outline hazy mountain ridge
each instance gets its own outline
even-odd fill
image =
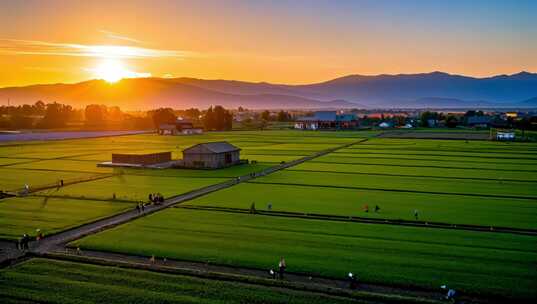
[[[56,101],[81,106],[92,103],[115,104],[127,109],[145,109],[163,106],[169,106],[177,108],[196,107],[206,108],[210,105],[220,104],[226,107],[236,107],[241,106],[254,109],[273,108],[349,108],[353,107],[388,108],[392,107],[407,108],[434,107],[440,108],[489,107],[537,107],[537,74],[525,72],[509,75],[500,75],[483,78],[479,78],[436,72],[431,73],[365,76],[361,75],[350,75],[319,83],[303,85],[293,85],[247,82],[231,80],[207,80],[192,78],[149,78],[125,79],[115,84],[109,84],[100,80],[93,80],[72,84],[57,84],[4,88],[0,88],[0,99],[5,104],[9,98],[12,104],[33,103],[38,100],[49,102]]]
[[[76,106],[83,106],[94,103],[100,104],[117,105],[126,109],[148,109],[156,107],[165,107],[184,108],[195,107],[206,108],[212,105],[221,105],[234,108],[241,106],[252,109],[271,108],[345,108],[356,107],[357,105],[340,100],[328,101],[321,101],[299,96],[294,96],[274,94],[230,94],[202,88],[197,86],[185,84],[168,79],[152,78],[140,78],[136,79],[125,79],[115,84],[110,84],[100,80],[92,80],[74,84],[56,84],[6,88],[0,89],[0,98],[6,102],[9,97],[11,104],[35,103],[38,99],[49,103],[55,101],[70,104]]]

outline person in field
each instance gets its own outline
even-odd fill
[[[141,209],[140,204],[138,204],[137,203],[136,208],[138,215],[141,211]]]
[[[252,202],[250,209],[250,214],[254,214],[256,213],[255,202]]]
[[[141,208],[142,214],[145,210],[145,206],[143,202],[141,204]]]
[[[28,242],[29,236],[28,238],[27,234],[22,234],[24,235],[20,238],[19,239],[17,244],[17,248],[22,251],[28,248]]]
[[[284,275],[286,267],[286,263],[284,258],[282,256],[281,258],[278,265],[279,267],[279,277],[280,279],[284,279]]]
[[[270,212],[272,209],[272,204],[270,203],[268,203],[267,208]]]
[[[419,216],[419,214],[417,209],[415,209],[414,212],[415,220],[418,220]]]
[[[369,212],[369,208],[368,204],[365,204],[363,207],[364,212],[368,213]]]
[[[39,241],[44,237],[44,236],[40,229],[36,229],[36,240]]]
[[[17,248],[18,250],[22,250],[24,249],[24,245],[25,235],[23,235],[23,236],[19,238],[17,244]]]

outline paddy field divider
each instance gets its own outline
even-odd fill
[[[293,218],[297,218],[311,220],[318,220],[375,224],[395,225],[415,227],[426,228],[435,228],[470,231],[504,233],[528,235],[537,236],[537,229],[532,229],[516,228],[496,226],[475,225],[467,224],[457,224],[441,222],[429,221],[406,220],[400,219],[374,218],[355,216],[336,215],[312,213],[281,211],[276,211],[256,210],[254,214],[250,213],[250,209],[242,208],[223,207],[211,206],[185,205],[180,205],[173,208],[207,211],[233,213],[258,215],[263,216],[269,216]]]

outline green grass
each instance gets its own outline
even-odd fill
[[[195,205],[240,208],[248,209],[252,202],[256,202],[256,209],[267,210],[267,205],[271,202],[273,211],[282,211],[377,218],[414,220],[413,209],[419,210],[419,219],[425,221],[445,222],[449,223],[512,227],[537,229],[537,205],[534,201],[526,200],[466,196],[438,195],[361,190],[280,185],[245,183],[200,197],[187,203]],[[370,212],[365,214],[362,207],[367,204],[372,211],[375,205],[379,205],[381,209],[379,213]]]
[[[151,192],[160,192],[168,197],[224,181],[230,178],[262,170],[282,161],[290,161],[364,138],[369,140],[280,172],[198,198],[188,204],[208,206],[248,208],[253,201],[259,210],[271,203],[274,210],[397,219],[413,219],[413,209],[419,209],[420,220],[537,229],[537,145],[533,143],[505,143],[484,141],[426,140],[371,138],[376,132],[306,132],[290,130],[268,131],[215,132],[196,136],[158,136],[153,134],[78,140],[0,144],[0,189],[9,189],[55,182],[61,179],[86,177],[103,172],[124,173],[118,176],[68,186],[37,193],[53,196],[43,209],[43,196],[0,200],[0,237],[12,238],[39,228],[56,232],[133,206],[128,204],[93,201],[88,199],[110,199],[115,192],[117,199],[142,200]],[[163,257],[263,268],[274,267],[281,255],[286,257],[290,271],[337,277],[354,270],[366,281],[436,288],[444,283],[469,292],[529,299],[537,297],[537,238],[521,235],[418,228],[236,214],[178,209],[169,209],[78,241],[83,247],[149,256],[153,254]],[[181,157],[181,150],[196,143],[225,140],[240,147],[242,158],[259,161],[256,165],[246,165],[211,171],[170,169],[166,170],[105,169],[96,167],[97,162],[110,160],[112,153],[172,151],[175,158]],[[381,206],[381,213],[363,213],[362,206]]]
[[[88,178],[97,175],[96,173],[74,172],[51,171],[45,170],[30,171],[21,169],[13,169],[2,167],[0,170],[0,190],[19,190],[23,188],[25,184],[28,184],[30,188],[36,188],[45,185],[56,183],[61,179],[68,180],[75,180]]]
[[[88,173],[86,172],[111,172],[113,169],[97,168],[98,162],[111,161],[111,153],[146,153],[168,151],[173,151],[173,158],[182,158],[181,150],[197,143],[215,141],[228,141],[242,149],[240,157],[258,161],[258,166],[241,166],[240,174],[256,171],[262,166],[267,167],[283,161],[290,161],[330,148],[370,136],[375,133],[367,132],[303,132],[290,130],[288,131],[255,131],[233,132],[216,132],[195,136],[160,136],[152,134],[73,140],[0,144],[0,165],[5,165],[1,169],[12,170],[8,181],[0,180],[1,185],[23,185],[28,182],[30,175],[39,175],[39,171],[49,170],[51,175],[60,175],[64,173],[53,173],[58,171]],[[234,170],[216,170],[209,176],[231,176],[227,173]],[[188,176],[209,175],[194,173],[190,170],[183,170],[179,175]],[[165,176],[170,175],[170,170],[155,170]],[[23,164],[15,164],[22,159],[33,162]],[[224,175],[220,171],[227,171]]]
[[[306,304],[325,303],[357,303],[349,299],[345,299],[295,291],[269,288],[239,283],[202,279],[178,275],[163,274],[139,270],[120,269],[115,267],[90,265],[78,263],[38,259],[34,259],[10,269],[0,271],[0,297],[3,303],[26,303],[30,302],[49,303],[302,303]]]
[[[291,168],[292,171],[298,170],[305,171],[303,174],[309,174],[308,171],[335,172],[380,175],[395,175],[420,176],[446,178],[477,179],[491,179],[499,181],[509,180],[530,181],[537,185],[537,173],[496,170],[468,169],[449,168],[450,163],[443,163],[448,168],[442,168],[409,166],[403,161],[397,166],[384,164],[383,160],[378,160],[377,164],[354,164],[350,162],[333,163],[331,162],[321,162],[322,157],[315,160]]]
[[[39,194],[77,198],[111,199],[115,193],[117,199],[134,201],[147,200],[150,193],[161,193],[166,198],[229,180],[225,178],[206,178],[202,177],[198,178],[182,177],[153,176],[149,175],[120,175],[98,180],[81,183],[61,188],[57,191],[44,193]]]
[[[190,260],[267,269],[276,265],[280,256],[285,256],[289,271],[343,278],[348,271],[353,271],[364,281],[435,288],[444,283],[467,292],[514,297],[531,298],[537,296],[537,270],[534,266],[537,259],[536,237],[495,233],[459,231],[364,224],[225,213],[179,209],[170,209],[98,234],[89,236],[75,243],[83,248],[116,252]]]
[[[41,197],[22,197],[5,199],[0,201],[0,238],[9,239],[17,239],[25,233],[31,235],[35,235],[35,230],[40,229],[45,235],[53,233],[96,220],[103,217],[109,216],[127,209],[134,208],[134,205],[129,203],[117,203],[85,200],[63,199],[59,199],[51,198],[47,200]]]
[[[344,174],[337,172],[305,172],[288,170],[284,170],[256,180],[255,183],[263,183],[298,184],[317,186],[360,188],[385,190],[446,193],[448,194],[459,193],[471,195],[496,196],[529,197],[537,202],[537,187],[535,182],[531,183],[514,181],[474,180],[470,182],[466,180],[455,179],[435,178],[415,176],[410,177]]]

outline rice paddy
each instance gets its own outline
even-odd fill
[[[83,181],[32,193],[28,196],[0,200],[0,238],[10,239],[37,227],[55,232],[133,207],[132,203],[147,199],[149,193],[159,192],[168,198],[254,172],[363,139],[367,140],[286,169],[199,197],[186,203],[193,207],[215,207],[202,209],[170,208],[71,243],[85,249],[114,252],[148,257],[153,255],[175,259],[263,269],[274,267],[281,255],[288,261],[288,271],[307,275],[340,278],[351,270],[366,282],[421,288],[435,288],[444,283],[471,294],[521,299],[535,298],[537,287],[537,237],[530,235],[346,222],[306,218],[308,214],[393,220],[444,223],[448,225],[477,225],[485,227],[505,227],[533,231],[537,230],[537,145],[529,143],[503,143],[483,141],[372,138],[373,132],[242,131],[209,133],[199,136],[178,137],[144,135],[52,142],[32,142],[0,146],[0,178],[3,190],[20,189],[24,184],[35,185],[54,183],[61,179]],[[167,169],[163,170],[115,169],[96,167],[98,162],[110,160],[111,153],[172,151],[175,158],[181,157],[180,150],[199,142],[227,140],[242,149],[240,156],[257,162],[218,170]],[[237,208],[247,211],[252,204],[267,215],[218,211],[227,208]],[[277,212],[304,214],[302,218],[280,216]],[[90,180],[94,175],[108,175],[100,179]]]

